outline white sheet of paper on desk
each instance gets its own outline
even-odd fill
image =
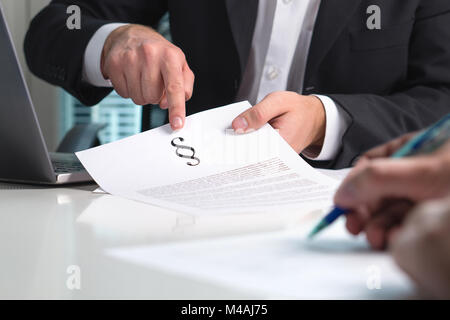
[[[338,182],[342,182],[352,169],[353,168],[347,168],[345,169],[336,170],[324,169],[317,169],[317,171],[329,177],[338,181]],[[95,194],[107,194],[104,190],[99,187],[92,192]]]
[[[337,182],[321,174],[305,163],[269,124],[255,132],[243,135],[235,135],[231,128],[231,121],[242,112],[251,107],[248,101],[231,105],[202,112],[188,117],[184,129],[175,132],[167,125],[112,143],[77,153],[78,158],[101,188],[107,193],[188,213],[201,214],[248,212],[299,208],[305,210],[329,204]],[[181,158],[176,152],[193,158]]]
[[[363,237],[355,238],[347,233],[344,226],[344,220],[340,220],[313,241],[307,241],[306,235],[312,225],[307,228],[287,230],[277,232],[212,239],[206,239],[137,247],[112,248],[106,251],[107,255],[127,262],[173,274],[202,282],[206,282],[246,292],[252,297],[267,299],[293,298],[298,299],[401,299],[411,297],[414,293],[412,284],[401,270],[397,267],[388,253],[372,251]]]

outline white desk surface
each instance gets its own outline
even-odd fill
[[[290,225],[301,224],[305,221],[316,221],[318,214],[286,213],[195,218],[148,205],[106,195],[93,194],[96,185],[55,188],[16,187],[0,183],[0,299],[10,298],[29,299],[110,299],[245,299],[274,298],[258,292],[251,292],[219,285],[199,278],[179,275],[114,258],[105,254],[106,249],[122,247],[151,246],[163,243],[223,236],[244,233],[278,230]],[[69,290],[66,283],[68,277],[67,268],[73,265],[79,266],[81,271],[81,290]]]

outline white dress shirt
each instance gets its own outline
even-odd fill
[[[313,32],[313,28],[321,0],[276,0],[276,6],[273,0],[259,0],[258,12],[252,44],[249,66],[253,70],[245,70],[249,74],[243,76],[243,82],[238,98],[248,99],[252,104],[259,102],[268,94],[275,91],[283,91],[287,90],[290,72],[294,59],[303,58],[301,62],[302,70],[297,70],[303,77],[305,73],[308,54]],[[326,115],[326,132],[323,146],[319,154],[313,154],[307,150],[303,154],[313,160],[331,160],[335,158],[342,142],[342,138],[350,122],[349,116],[333,100],[326,96],[316,95],[321,101],[324,107]],[[101,70],[101,56],[104,44],[110,33],[124,24],[114,23],[104,25],[94,34],[87,47],[85,53],[83,71],[84,80],[92,85],[100,87],[111,87],[111,82],[104,79]],[[298,92],[302,92],[302,83]],[[294,56],[296,52],[299,57]],[[266,32],[270,29],[270,33]]]

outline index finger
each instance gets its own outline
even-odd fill
[[[165,86],[165,91],[169,112],[169,120],[173,130],[180,130],[184,125],[186,113],[185,107],[186,95],[184,87],[184,77],[181,63],[176,59],[170,59],[164,63],[162,70],[162,74]]]
[[[366,152],[363,156],[363,158],[373,159],[378,158],[386,158],[391,156],[398,150],[413,137],[416,133],[409,133],[386,143],[376,147]]]
[[[441,174],[440,169],[435,158],[427,157],[414,157],[416,158],[392,159],[378,159],[370,161],[355,174],[345,179],[337,191],[334,199],[336,204],[341,207],[351,209],[355,208],[361,205],[366,205],[371,211],[376,210],[379,205],[387,198],[404,198],[416,201],[433,197],[436,192],[436,176]]]

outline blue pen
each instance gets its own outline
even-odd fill
[[[449,114],[427,130],[419,134],[414,137],[392,156],[392,158],[400,158],[413,155],[420,153],[429,153],[434,151],[447,142],[450,138],[450,114]],[[332,211],[321,220],[309,234],[307,238],[311,239],[316,235],[335,221],[341,216],[347,214],[349,210],[337,207],[335,207]]]

